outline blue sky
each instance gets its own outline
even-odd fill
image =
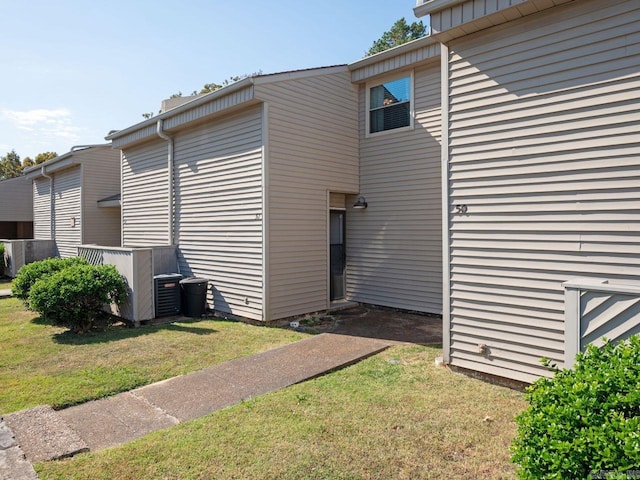
[[[0,63],[4,68],[0,80],[0,156],[13,149],[23,158],[45,151],[64,153],[77,144],[103,143],[105,135],[112,129],[121,129],[141,121],[143,112],[157,112],[162,99],[180,91],[187,95],[207,83],[219,83],[231,76],[261,71],[265,73],[353,62],[362,57],[371,44],[400,17],[412,23],[414,0],[276,0],[184,0],[180,2],[121,0],[102,2],[67,0],[0,0],[3,24],[0,42]]]

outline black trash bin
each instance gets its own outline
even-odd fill
[[[187,278],[180,281],[182,293],[182,300],[183,314],[188,317],[200,317],[205,313],[206,307],[206,302],[208,279],[194,277],[192,278]]]

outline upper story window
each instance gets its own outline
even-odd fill
[[[413,123],[412,92],[412,76],[410,74],[402,77],[393,79],[383,83],[373,84],[368,85],[367,91],[368,121],[367,133],[372,134],[407,127],[412,127]]]

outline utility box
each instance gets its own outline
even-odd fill
[[[207,279],[194,277],[192,278],[187,278],[180,281],[180,284],[182,288],[184,311],[184,315],[188,317],[200,317],[206,312],[206,301],[208,281]]]
[[[154,309],[156,318],[175,315],[181,314],[181,293],[180,282],[183,276],[179,274],[162,274],[154,276]]]

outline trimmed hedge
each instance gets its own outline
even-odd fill
[[[103,305],[113,303],[122,304],[127,294],[125,281],[113,265],[94,266],[86,264],[77,264],[61,270],[49,276],[42,277],[31,286],[29,297],[29,308],[38,312],[47,320],[57,325],[66,327],[75,333],[84,333],[88,331],[94,326],[97,319],[102,313]]]
[[[607,342],[601,349],[590,344],[585,352],[578,355],[574,370],[556,370],[553,378],[541,378],[528,388],[526,396],[530,406],[517,417],[518,431],[512,445],[513,461],[521,466],[517,475],[522,479],[627,478],[627,474],[640,475],[640,337],[634,336],[627,341],[615,345]]]
[[[84,259],[79,257],[63,258],[51,258],[27,264],[20,269],[12,284],[12,292],[13,296],[22,300],[27,308],[29,307],[29,296],[32,286],[39,280],[47,277],[68,267],[79,265],[89,265]]]

